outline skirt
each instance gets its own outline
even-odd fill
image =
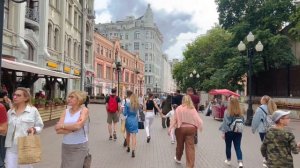
[[[86,141],[85,143],[77,144],[62,144],[62,157],[61,155],[62,160],[61,164],[61,168],[83,168],[83,166],[84,160],[88,153],[88,144]]]

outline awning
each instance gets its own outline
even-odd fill
[[[14,61],[11,61],[6,59],[2,59],[2,67],[8,69],[24,72],[29,72],[41,75],[51,76],[56,77],[62,78],[75,79],[79,79],[80,77],[73,75],[63,73],[59,72],[58,72],[44,68],[39,67],[26,64]]]

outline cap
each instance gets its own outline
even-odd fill
[[[290,114],[290,111],[277,110],[273,113],[272,118],[272,119],[275,123],[277,121],[282,117],[286,115]]]

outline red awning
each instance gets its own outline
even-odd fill
[[[217,95],[232,96],[232,95],[235,96],[240,97],[240,95],[234,92],[227,89],[214,89],[208,92],[210,93],[208,94]]]

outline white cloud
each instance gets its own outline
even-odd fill
[[[112,16],[111,15],[108,11],[105,11],[100,14],[96,13],[96,16],[95,23],[107,23],[111,21],[112,20]]]

